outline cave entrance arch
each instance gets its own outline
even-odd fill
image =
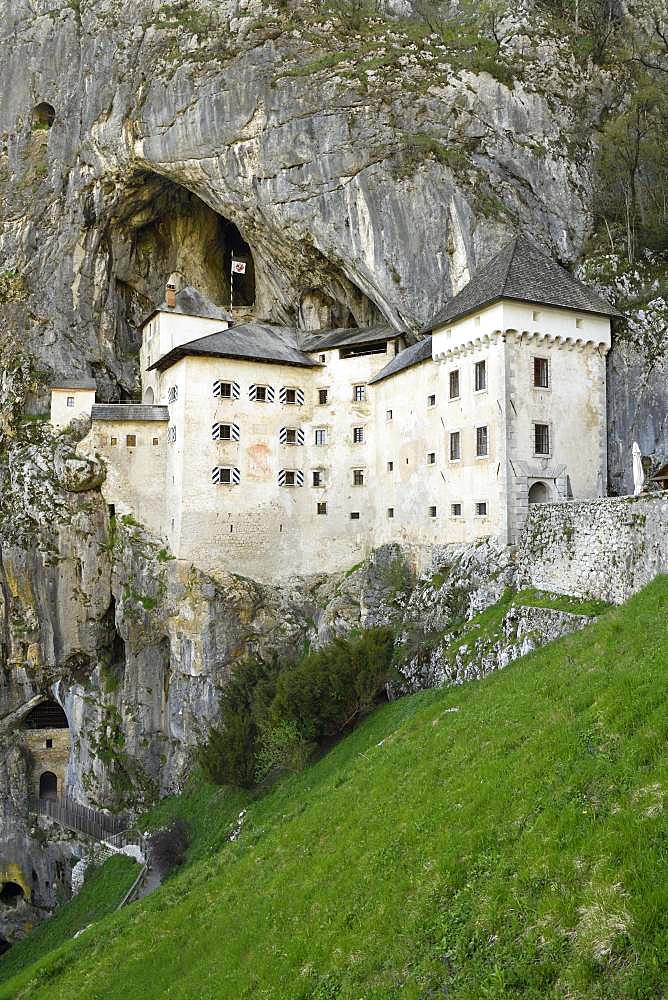
[[[58,780],[56,774],[50,771],[45,771],[40,775],[39,786],[39,799],[55,800],[58,796]]]
[[[35,707],[26,715],[23,721],[23,725],[25,729],[33,730],[48,729],[68,729],[69,725],[67,717],[61,706],[55,700],[46,700]]]
[[[5,906],[15,907],[24,897],[24,890],[19,884],[11,881],[3,882],[0,892],[0,903]]]
[[[550,498],[550,494],[547,485],[543,482],[534,482],[528,492],[528,499],[529,505],[540,504],[545,504],[549,502]]]
[[[33,129],[49,129],[53,124],[55,120],[56,114],[55,108],[48,102],[41,102],[33,108],[31,116],[32,125]]]

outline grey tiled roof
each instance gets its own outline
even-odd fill
[[[616,309],[574,277],[570,273],[525,236],[517,236],[503,247],[501,251],[473,275],[468,284],[439,311],[425,328],[425,333],[452,322],[503,298],[601,314],[613,317],[620,315]]]
[[[431,336],[427,336],[422,340],[415,344],[405,349],[395,356],[377,375],[370,379],[369,384],[373,384],[379,382],[408,368],[427,360],[430,360],[432,356],[432,341]]]
[[[297,331],[292,328],[276,326],[252,321],[245,324],[202,337],[173,349],[152,365],[149,369],[165,370],[185,356],[205,356],[224,357],[303,367],[317,367],[317,363],[297,348]]]
[[[380,342],[396,338],[403,335],[388,325],[360,328],[339,328],[328,330],[314,331],[302,337],[301,344],[302,350],[312,352],[331,349],[341,347]]]
[[[135,404],[115,404],[95,404],[92,408],[92,420],[120,421],[169,421],[169,415],[168,407],[160,405]]]
[[[232,316],[226,309],[211,302],[203,293],[191,286],[186,286],[176,293],[176,307],[169,307],[165,300],[149,313],[142,322],[143,325],[158,311],[173,313],[196,317],[227,321],[232,321]]]
[[[55,379],[51,383],[51,389],[96,389],[96,381],[89,377],[82,376],[80,377],[67,377]]]

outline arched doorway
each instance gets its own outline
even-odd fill
[[[549,491],[547,485],[542,482],[534,482],[528,492],[528,501],[530,505],[535,504],[544,504],[549,502]]]
[[[0,904],[7,906],[16,906],[24,897],[24,890],[20,885],[11,881],[3,883],[0,893]]]
[[[154,403],[154,393],[153,388],[149,386],[144,392],[144,398],[143,402],[146,404],[151,405]]]
[[[45,771],[40,775],[39,790],[39,795],[40,799],[45,799],[56,800],[58,792],[58,783],[57,776],[52,771]]]

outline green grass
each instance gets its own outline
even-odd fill
[[[76,942],[67,943],[0,990],[0,998],[40,1000],[163,1000],[424,1000],[428,998],[556,1000],[646,1000],[664,997],[668,980],[668,826],[663,800],[668,781],[668,577],[662,577],[622,608],[612,608],[594,624],[538,651],[480,682],[402,699],[381,709],[314,766],[249,803],[242,834],[234,844],[222,840],[242,799],[206,788],[181,803],[197,827],[191,862],[147,899],[105,919]]]
[[[123,855],[115,855],[101,866],[89,869],[83,887],[78,895],[58,909],[51,918],[41,924],[28,936],[13,946],[0,960],[0,984],[14,976],[21,970],[38,961],[72,937],[78,931],[115,910],[139,873],[139,868],[135,861]],[[8,997],[12,993],[3,993]]]
[[[533,589],[526,589],[513,596],[513,603],[525,606],[548,608],[579,615],[598,616],[607,611],[611,607],[607,603],[593,599],[582,599],[565,595],[555,594]]]

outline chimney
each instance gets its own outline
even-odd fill
[[[176,306],[176,286],[173,282],[168,282],[166,286],[166,294],[165,298],[167,307],[173,310]]]

